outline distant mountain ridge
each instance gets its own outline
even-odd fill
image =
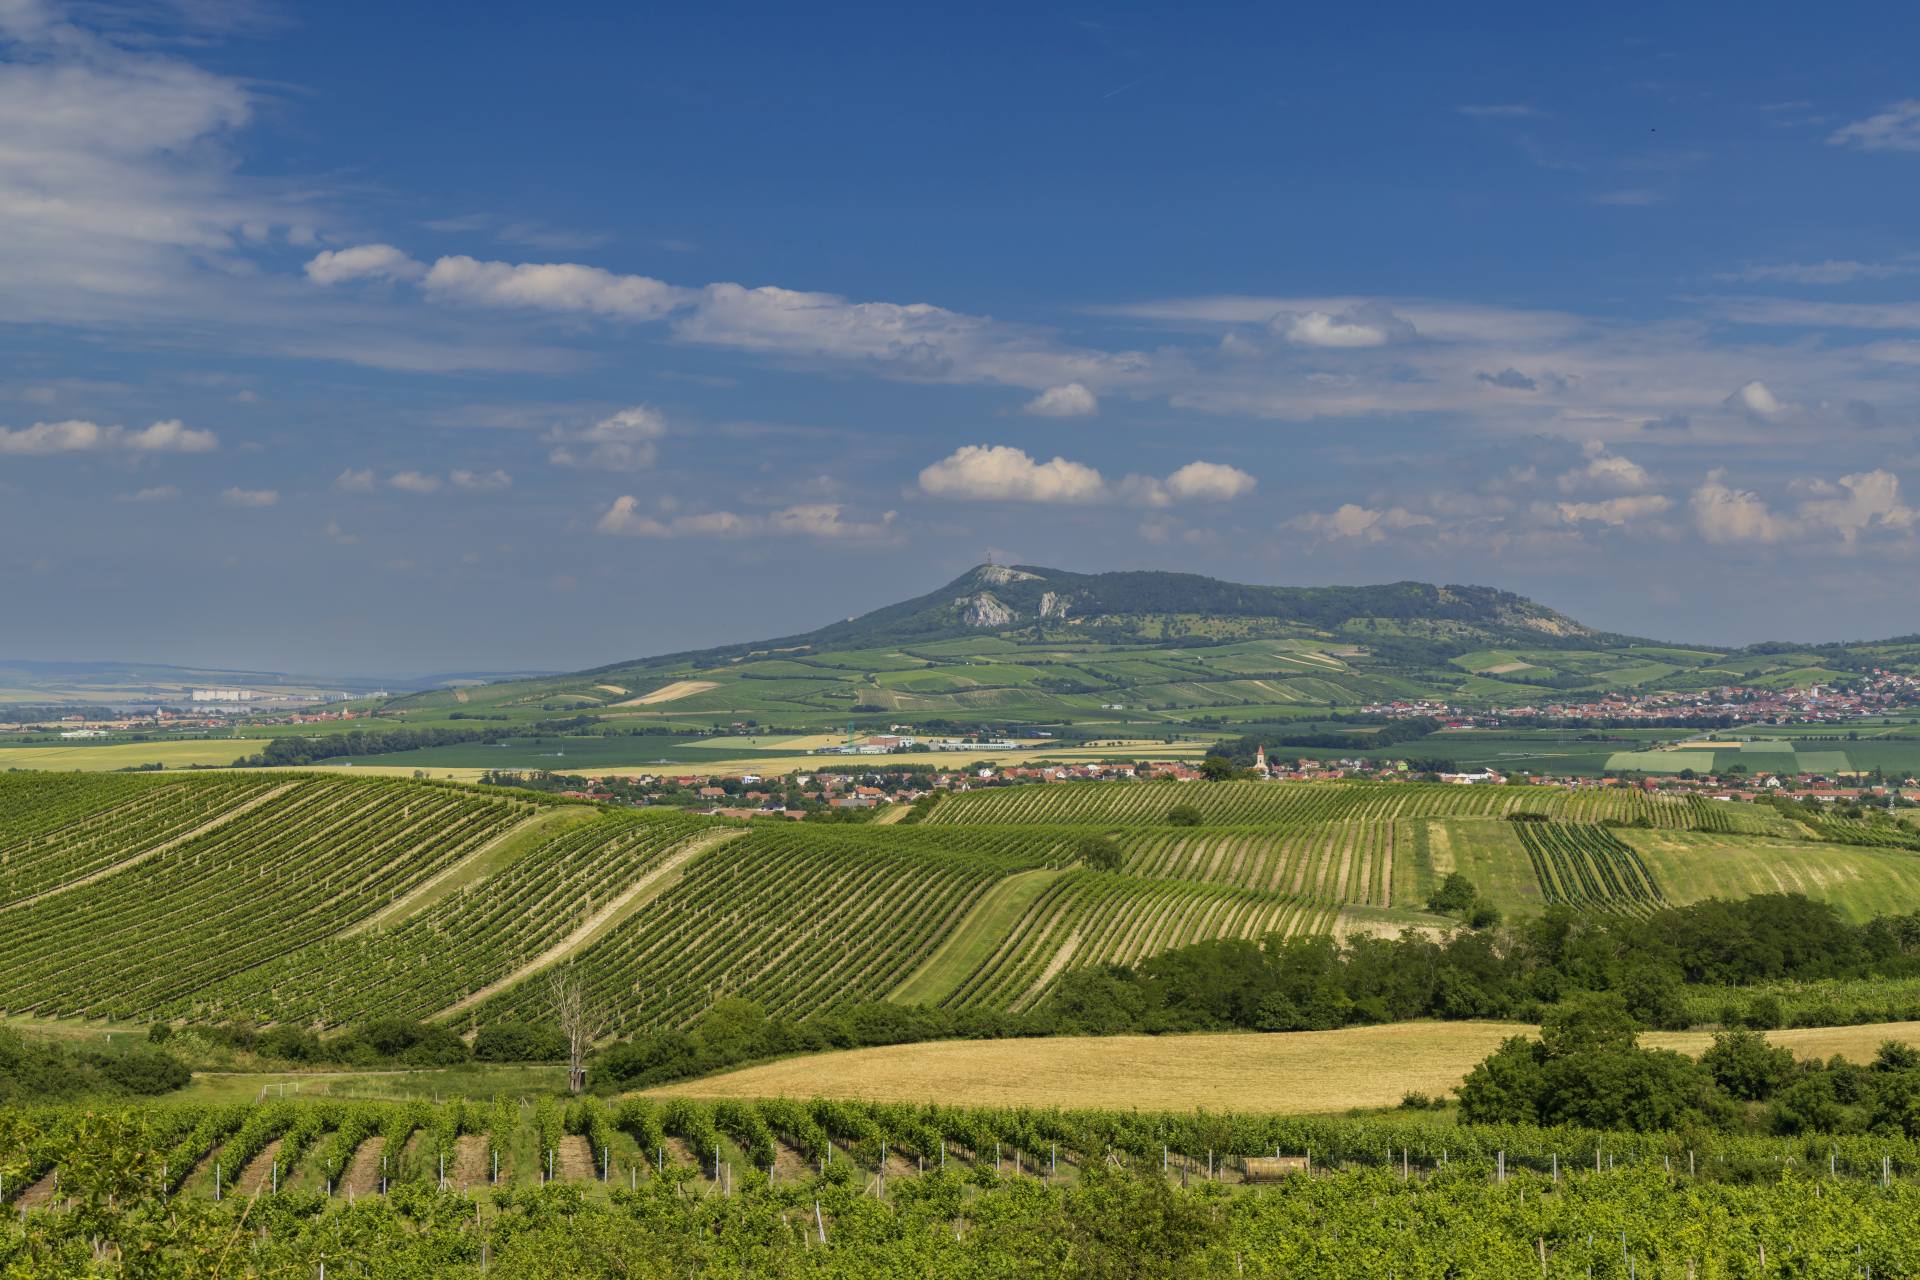
[[[1168,619],[1264,620],[1281,627],[1334,632],[1359,619],[1416,624],[1439,631],[1463,630],[1536,644],[1598,639],[1605,634],[1518,594],[1484,586],[1433,584],[1411,581],[1368,586],[1288,587],[1241,584],[1192,573],[1144,570],[1083,574],[1039,566],[984,564],[927,594],[810,631],[767,640],[623,661],[579,673],[585,675],[659,666],[705,666],[763,653],[861,649],[974,634],[1039,629],[1047,633],[1077,633],[1108,641],[1169,639]]]

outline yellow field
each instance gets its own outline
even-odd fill
[[[1164,1036],[1070,1037],[989,1041],[949,1041],[854,1050],[791,1059],[652,1090],[656,1096],[733,1097],[786,1096],[993,1106],[1232,1110],[1311,1114],[1396,1105],[1408,1091],[1444,1096],[1507,1037],[1536,1030],[1526,1025],[1489,1022],[1416,1022],[1322,1032]],[[1772,1032],[1768,1037],[1805,1057],[1839,1054],[1864,1063],[1887,1038],[1920,1043],[1920,1022]],[[1696,1053],[1711,1043],[1710,1033],[1649,1033],[1644,1044]]]
[[[256,754],[267,745],[266,740],[221,738],[96,745],[0,747],[0,770],[11,768],[57,771],[111,771],[153,762],[175,769],[191,765],[228,766],[241,757]]]

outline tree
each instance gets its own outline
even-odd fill
[[[1176,805],[1167,814],[1167,825],[1182,827],[1196,827],[1201,825],[1204,819],[1199,809],[1191,805]]]
[[[571,964],[557,967],[549,972],[549,999],[555,1018],[567,1045],[570,1093],[579,1094],[584,1090],[586,1074],[584,1059],[587,1051],[601,1031],[599,1012],[590,1005],[584,986]]]
[[[1238,771],[1232,762],[1224,756],[1209,754],[1201,762],[1199,768],[1204,779],[1210,782],[1219,782],[1233,779]]]
[[[1428,903],[1428,910],[1441,913],[1465,912],[1471,909],[1478,898],[1477,888],[1469,878],[1456,870],[1448,874],[1430,897]]]
[[[1076,845],[1076,854],[1079,861],[1090,869],[1106,871],[1119,871],[1124,861],[1124,855],[1120,848],[1107,838],[1100,836],[1085,836]]]
[[[1788,1080],[1794,1071],[1795,1060],[1790,1050],[1769,1044],[1763,1034],[1749,1030],[1732,1030],[1716,1034],[1712,1046],[1699,1059],[1726,1092],[1735,1098],[1753,1101],[1763,1101],[1773,1096]]]

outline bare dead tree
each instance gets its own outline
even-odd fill
[[[583,1064],[586,1053],[601,1031],[601,1019],[597,1010],[590,1004],[584,986],[572,965],[557,966],[549,972],[549,1000],[561,1031],[567,1041],[569,1058],[569,1089],[574,1094],[582,1093],[585,1085],[586,1072]]]

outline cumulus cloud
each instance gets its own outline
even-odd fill
[[[160,421],[135,431],[116,425],[106,427],[84,419],[37,423],[19,429],[0,428],[0,455],[25,456],[50,456],[59,454],[120,452],[137,454],[210,452],[218,448],[218,438],[214,432],[187,428],[179,419]]]
[[[1390,533],[1436,525],[1433,519],[1398,506],[1381,509],[1368,508],[1348,502],[1329,512],[1312,512],[1299,514],[1285,522],[1285,527],[1304,532],[1322,540],[1354,540],[1373,543],[1384,541]]]
[[[1920,99],[1909,99],[1893,103],[1879,113],[1841,127],[1828,136],[1827,142],[1831,145],[1871,151],[1920,151]]]
[[[511,487],[513,482],[511,475],[500,468],[483,473],[464,469],[456,469],[451,472],[449,478],[455,488],[463,491],[477,493],[493,493],[505,491]]]
[[[658,450],[657,443],[668,431],[666,419],[658,410],[646,405],[637,405],[622,410],[582,429],[555,428],[544,439],[553,446],[548,458],[554,465],[603,471],[626,472],[648,470],[656,463]]]
[[[1555,481],[1561,492],[1570,494],[1588,490],[1631,492],[1643,490],[1651,485],[1651,476],[1642,466],[1622,456],[1608,452],[1603,444],[1597,441],[1588,443],[1585,450],[1587,461],[1584,465],[1561,474]]]
[[[594,314],[633,320],[651,320],[667,314],[691,298],[688,292],[647,276],[616,274],[597,267],[565,263],[544,264],[485,261],[459,255],[439,258],[425,274],[423,287],[436,299],[489,307],[514,307]]]
[[[1617,528],[1647,517],[1663,513],[1672,507],[1672,500],[1660,494],[1639,494],[1594,501],[1564,502],[1552,504],[1561,521],[1571,524],[1590,522]]]
[[[1232,466],[1196,460],[1180,468],[1168,476],[1164,483],[1168,492],[1176,499],[1203,501],[1232,501],[1252,492],[1258,481],[1250,474]]]
[[[388,477],[387,483],[390,487],[403,492],[421,495],[436,493],[443,483],[437,475],[412,470],[396,472]]]
[[[1415,337],[1414,326],[1407,320],[1381,304],[1367,304],[1334,314],[1318,310],[1276,316],[1270,324],[1274,331],[1295,345],[1319,348],[1373,348]]]
[[[381,242],[321,252],[305,264],[304,270],[308,280],[321,285],[331,285],[364,278],[391,280],[416,280],[426,274],[427,268],[394,246]]]
[[[1707,542],[1718,544],[1751,542],[1768,543],[1786,538],[1794,532],[1793,522],[1772,512],[1761,498],[1754,492],[1732,488],[1724,482],[1724,471],[1717,469],[1709,473],[1706,481],[1692,492],[1689,502],[1696,529]]]
[[[1725,406],[1759,422],[1774,422],[1782,416],[1787,407],[1766,384],[1758,380],[1752,380],[1741,386],[1724,400]]]
[[[377,485],[376,477],[371,468],[354,469],[350,468],[342,471],[333,483],[333,488],[336,492],[363,494],[375,492]]]
[[[1909,531],[1916,524],[1916,512],[1902,501],[1898,477],[1882,468],[1873,471],[1842,476],[1834,485],[1823,486],[1822,494],[1801,503],[1799,513],[1801,521],[1809,526],[1828,530],[1850,544],[1869,530]]]
[[[247,489],[235,486],[224,490],[221,495],[222,501],[228,505],[243,508],[264,508],[276,505],[280,500],[279,491],[272,489]]]
[[[924,468],[918,478],[920,491],[933,497],[989,501],[1015,501],[1060,504],[1096,502],[1107,496],[1107,485],[1096,469],[1058,457],[1042,464],[1020,449],[1009,446],[970,445],[961,447],[950,456]]]
[[[1075,382],[1047,389],[1023,406],[1023,412],[1036,416],[1060,418],[1091,416],[1097,414],[1099,406],[1095,394],[1081,383]]]
[[[877,522],[847,520],[842,504],[828,503],[795,505],[775,510],[764,516],[718,511],[693,514],[649,514],[641,510],[637,496],[623,495],[597,520],[596,531],[604,535],[666,539],[696,537],[737,538],[761,535],[799,536],[825,540],[881,540],[891,536],[895,513],[889,511]]]

